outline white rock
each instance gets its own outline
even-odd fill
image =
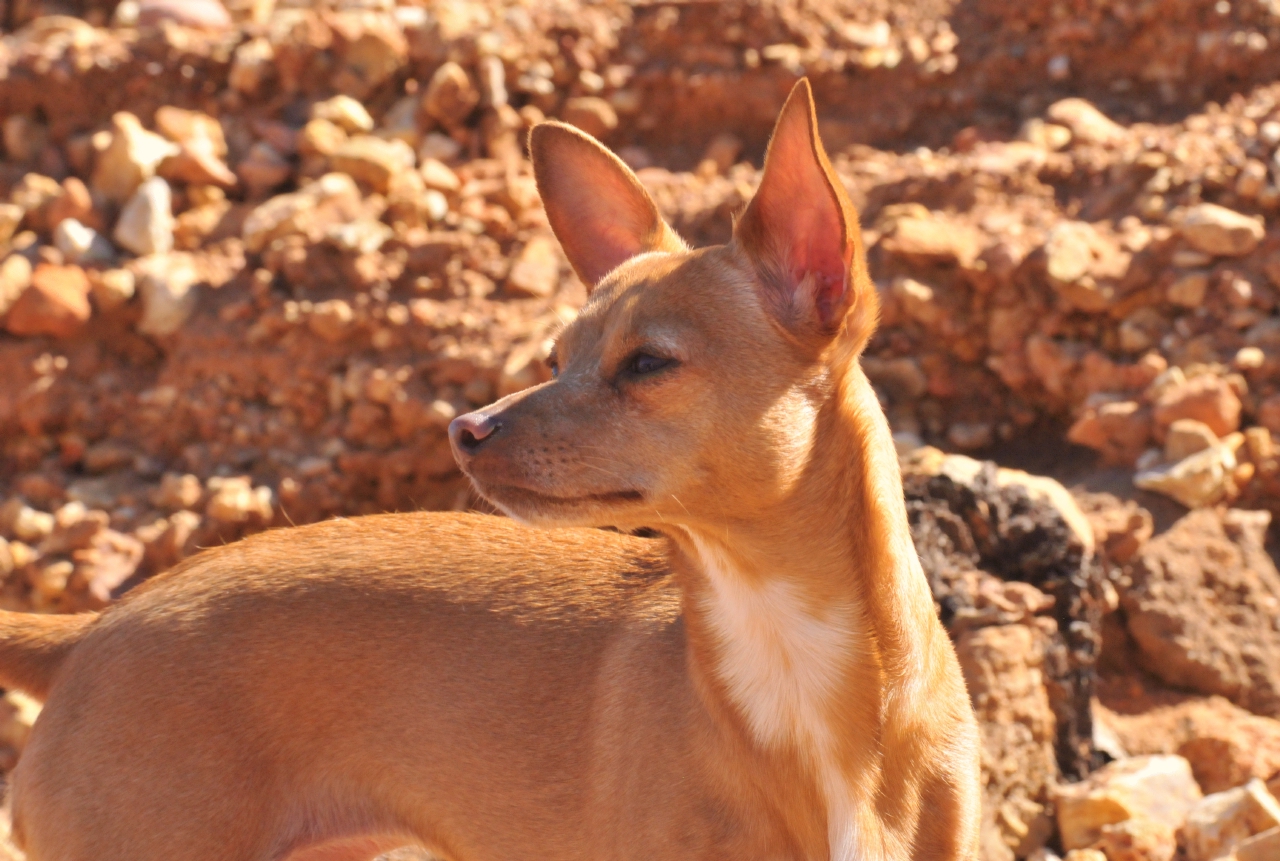
[[[117,223],[113,236],[120,245],[138,255],[163,254],[173,249],[174,220],[171,208],[172,195],[168,183],[160,177],[153,177],[140,185],[123,209]]]
[[[350,96],[339,95],[313,105],[311,112],[311,119],[323,119],[334,123],[350,133],[371,131],[374,127],[374,120],[360,102]]]
[[[1180,226],[1183,238],[1197,251],[1216,256],[1241,256],[1254,250],[1262,240],[1265,232],[1260,220],[1215,204],[1203,203],[1190,208],[1185,215]]]
[[[107,261],[115,257],[115,249],[107,239],[96,231],[73,218],[67,218],[60,221],[54,232],[54,243],[67,261],[73,263],[87,263]]]
[[[1059,101],[1050,106],[1045,115],[1052,121],[1068,128],[1076,139],[1086,143],[1103,144],[1113,143],[1123,138],[1125,132],[1124,128],[1108,118],[1089,102],[1080,98],[1068,98]]]
[[[1173,464],[1137,473],[1133,479],[1135,485],[1141,489],[1157,492],[1174,499],[1189,508],[1210,506],[1222,500],[1227,494],[1229,480],[1237,465],[1235,454],[1229,445],[1219,444],[1191,455]]]
[[[138,288],[143,308],[142,316],[137,325],[138,332],[158,337],[170,335],[182,326],[194,310],[198,296],[196,288],[201,278],[190,254],[178,252],[154,256],[137,261]]]
[[[1192,808],[1183,829],[1188,861],[1211,861],[1228,855],[1234,847],[1245,839],[1280,825],[1280,805],[1261,781],[1255,778],[1245,785],[1207,796]]]
[[[159,135],[144,129],[136,116],[127,112],[119,112],[112,116],[112,130],[109,144],[97,157],[92,179],[93,188],[114,202],[123,202],[129,198],[143,182],[155,175],[158,165],[168,157],[179,155],[180,147]]]

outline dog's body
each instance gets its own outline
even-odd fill
[[[201,555],[140,588],[102,616],[59,620],[0,613],[0,681],[49,697],[14,777],[15,831],[34,861],[358,859],[413,841],[454,859],[972,859],[977,855],[978,737],[962,679],[910,541],[889,427],[856,360],[876,317],[853,212],[821,150],[807,86],[800,87],[779,119],[760,191],[727,246],[688,252],[627,169],[591,139],[558,124],[535,128],[532,152],[549,219],[592,298],[557,344],[558,379],[456,420],[450,434],[460,463],[484,495],[516,517],[545,526],[656,527],[664,537],[644,540],[592,529],[533,530],[492,517],[423,514],[361,518],[275,532]]]

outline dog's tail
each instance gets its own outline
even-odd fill
[[[99,615],[92,613],[69,615],[46,615],[18,612],[0,611],[0,686],[18,689],[40,700],[44,699],[58,671],[74,647],[86,634]]]

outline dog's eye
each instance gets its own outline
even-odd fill
[[[559,365],[557,353],[553,352],[548,355],[545,362],[549,369],[553,379],[558,377],[559,373]]]
[[[626,368],[632,374],[639,376],[651,374],[669,367],[675,363],[673,359],[661,357],[646,353],[640,352],[633,355],[628,361]]]

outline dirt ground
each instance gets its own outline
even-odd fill
[[[988,737],[985,857],[996,861],[1087,847],[1065,845],[1057,789],[1117,758],[1182,755],[1207,794],[1280,774],[1280,582],[1267,547],[1280,494],[1280,4],[1270,0],[1114,0],[1013,3],[1002,0],[783,0],[629,3],[568,0],[0,0],[0,607],[56,612],[92,609],[200,549],[266,528],[371,512],[478,505],[450,456],[445,429],[455,415],[547,378],[550,338],[586,298],[547,228],[522,144],[530,125],[560,117],[600,137],[634,167],[676,230],[696,244],[722,242],[757,184],[768,128],[799,75],[812,79],[831,159],[859,209],[884,315],[864,360],[903,451],[942,449],[1058,477],[1074,494],[1075,512],[1004,486],[996,473],[908,460],[908,496],[940,610],[955,636]],[[1102,839],[1109,861],[1200,851],[1183,832],[1131,856]],[[25,705],[12,703],[1,766],[20,750]]]

